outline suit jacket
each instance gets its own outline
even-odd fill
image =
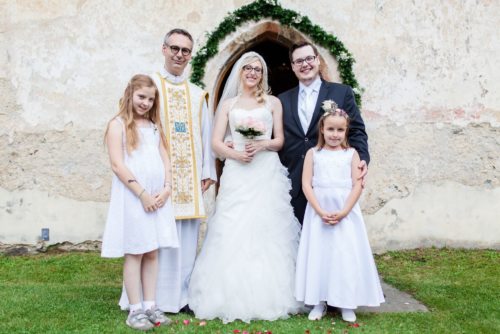
[[[322,81],[317,101],[310,125],[305,134],[299,119],[298,106],[299,85],[283,93],[278,96],[282,104],[283,108],[284,144],[279,154],[282,164],[288,168],[290,178],[292,182],[292,189],[291,193],[292,197],[296,197],[301,191],[301,186],[303,163],[306,152],[317,144],[318,134],[318,130],[317,125],[320,117],[324,112],[321,108],[322,102],[330,99],[336,102],[340,108],[346,111],[350,117],[350,121],[348,139],[349,144],[356,149],[360,156],[361,160],[365,160],[368,164],[370,159],[367,142],[368,138],[365,130],[365,126],[355,101],[354,95],[350,86],[330,82]]]

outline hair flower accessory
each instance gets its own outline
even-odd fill
[[[324,100],[322,103],[322,108],[324,111],[322,117],[325,117],[329,115],[335,115],[343,117],[349,119],[348,115],[344,110],[339,108],[336,102],[332,100]]]
[[[338,106],[336,102],[332,100],[324,100],[322,103],[322,109],[323,109],[325,113],[332,112],[336,111],[338,108]]]

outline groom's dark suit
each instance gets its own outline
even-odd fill
[[[318,132],[317,126],[319,119],[323,112],[321,108],[322,102],[326,100],[332,100],[337,103],[339,107],[348,113],[350,120],[348,139],[349,144],[356,149],[360,156],[361,160],[365,160],[368,165],[370,159],[368,151],[367,135],[365,131],[365,127],[358,108],[356,104],[352,90],[349,86],[330,82],[322,81],[315,109],[307,133],[304,133],[299,117],[298,110],[299,85],[283,93],[278,96],[283,106],[284,142],[283,147],[279,153],[280,159],[283,165],[288,168],[290,178],[292,182],[291,196],[295,214],[301,224],[302,223],[307,202],[302,190],[301,184],[303,164],[306,153],[309,149],[317,144]]]

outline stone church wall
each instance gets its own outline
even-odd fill
[[[283,0],[280,5],[300,13],[339,38],[357,60],[353,71],[364,90],[362,112],[367,128],[372,159],[369,169],[368,182],[361,201],[372,246],[376,251],[427,246],[477,247],[500,248],[500,71],[498,67],[500,48],[498,40],[500,1],[420,1],[416,2],[318,0],[314,2]],[[117,103],[129,78],[136,73],[152,73],[162,66],[161,44],[165,32],[174,27],[187,28],[195,38],[197,46],[203,45],[207,36],[228,13],[251,2],[242,0],[188,1],[60,1],[0,1],[0,243],[36,243],[42,228],[50,228],[50,242],[95,240],[101,237],[107,213],[111,176],[108,159],[103,143],[103,133],[107,122],[117,111]],[[205,78],[206,88],[212,95],[217,76],[225,60],[223,52],[209,62]],[[246,43],[244,33],[256,24],[250,23],[226,38],[222,46]],[[208,206],[213,207],[214,194],[212,190],[207,196]]]

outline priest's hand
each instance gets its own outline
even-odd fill
[[[211,185],[215,183],[216,182],[210,179],[205,179],[201,181],[202,194],[203,193],[208,190]]]

